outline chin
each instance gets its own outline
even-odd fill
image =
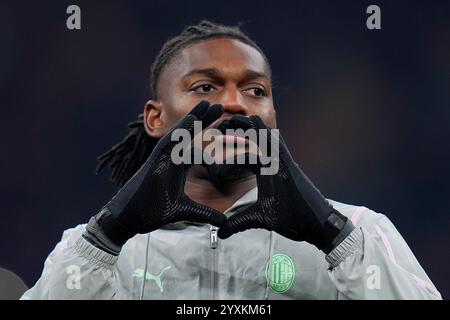
[[[204,165],[208,173],[210,179],[214,184],[218,184],[226,182],[230,182],[242,180],[247,178],[253,176],[253,173],[241,165],[237,164],[212,164],[208,165]]]

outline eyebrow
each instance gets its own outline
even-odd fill
[[[216,78],[219,76],[220,72],[217,68],[198,68],[190,71],[182,77],[183,79],[193,75],[203,75],[211,77]],[[248,79],[263,78],[271,82],[270,78],[267,74],[263,72],[259,72],[254,70],[246,69],[244,72],[245,78]]]

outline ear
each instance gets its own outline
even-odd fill
[[[162,137],[166,131],[166,122],[165,117],[164,110],[162,106],[162,103],[154,100],[150,100],[145,104],[144,111],[144,126],[147,134],[154,138],[158,138],[158,139]]]

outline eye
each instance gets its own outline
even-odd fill
[[[192,88],[191,91],[202,94],[203,93],[208,93],[216,89],[210,84],[203,84]]]
[[[259,87],[254,87],[247,89],[244,91],[248,91],[252,92],[253,95],[257,97],[262,97],[267,96],[267,95],[264,89]]]

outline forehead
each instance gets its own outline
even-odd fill
[[[193,68],[202,67],[206,64],[215,64],[224,68],[235,66],[244,66],[250,69],[261,72],[265,71],[266,63],[263,57],[258,50],[236,39],[222,38],[211,39],[192,44],[184,49],[179,56],[179,62],[183,61],[185,65]]]
[[[208,68],[216,68],[220,71],[226,73],[228,72],[233,73],[246,70],[251,70],[267,74],[268,78],[270,76],[267,64],[264,58],[258,50],[238,40],[226,38],[217,38],[200,41],[188,46],[182,50],[172,62],[170,62],[161,76],[161,80],[164,81],[171,79],[179,79],[184,75],[195,69]]]

